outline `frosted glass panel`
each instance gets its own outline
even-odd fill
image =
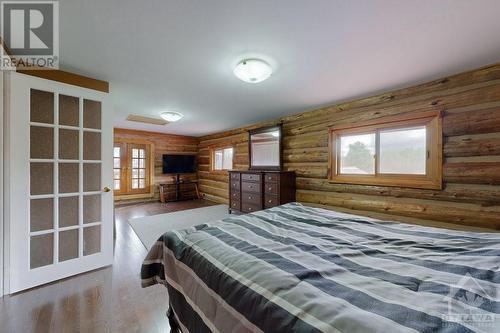
[[[79,163],[59,163],[59,193],[74,193],[79,191]]]
[[[341,148],[340,151],[340,174],[375,174],[375,133],[372,134],[355,135],[347,136],[341,136],[340,141]]]
[[[31,236],[30,241],[30,268],[32,269],[52,264],[53,262],[53,252],[54,248],[53,239],[53,233],[35,236]]]
[[[426,127],[419,127],[421,128],[402,129],[380,132],[380,161],[379,172],[391,174],[407,174],[426,175]]]
[[[54,159],[54,128],[44,127],[30,126],[30,158],[35,159]]]
[[[100,252],[101,234],[100,226],[93,226],[91,227],[87,227],[83,229],[83,253],[84,255],[88,255]]]
[[[83,142],[83,160],[101,160],[101,133],[95,132],[90,132],[84,131]]]
[[[79,159],[79,131],[75,130],[59,129],[59,159],[72,159],[74,160]]]
[[[68,230],[59,232],[59,260],[60,262],[76,258],[78,257],[78,235],[79,229],[75,229],[73,230]]]
[[[88,128],[97,129],[101,129],[101,102],[84,99],[83,104],[83,120],[84,122],[83,127]]]
[[[83,178],[84,190],[85,192],[94,191],[100,191],[101,187],[101,164],[85,163],[83,166]]]
[[[71,226],[78,225],[79,213],[79,196],[75,196],[71,197],[59,197],[59,227],[66,227]]]
[[[52,229],[54,225],[53,221],[54,213],[53,215],[54,205],[52,197],[46,199],[34,199],[30,200],[30,231],[32,232]]]
[[[59,124],[69,126],[79,126],[79,98],[75,97],[63,95],[59,95]]]
[[[83,198],[83,223],[101,222],[101,195],[84,195]]]
[[[36,122],[43,123],[54,124],[54,94],[50,92],[41,91],[39,90],[31,89],[30,94],[30,122]]]
[[[54,180],[53,176],[53,163],[30,163],[30,193],[33,195],[49,194],[53,194],[53,184]]]

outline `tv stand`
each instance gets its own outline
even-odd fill
[[[181,185],[185,185],[194,184],[195,189],[196,193],[196,198],[199,199],[200,197],[198,187],[198,180],[190,181],[184,181],[180,179],[180,174],[176,174],[174,183],[159,184],[160,192],[160,202],[165,203],[171,201],[176,201],[189,200],[194,198],[181,198]],[[173,200],[167,198],[167,194],[169,187],[175,187],[175,199]]]

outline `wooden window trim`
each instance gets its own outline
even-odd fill
[[[229,148],[233,149],[232,160],[232,165],[234,169],[235,147],[231,145],[226,145],[224,146],[216,146],[210,147],[210,172],[215,173],[221,173],[223,174],[228,172],[230,170],[226,169],[215,169],[214,164],[215,166],[215,152],[218,150],[230,149]]]
[[[328,177],[330,182],[335,183],[403,187],[425,189],[442,189],[443,150],[442,135],[442,116],[440,111],[430,111],[424,112],[398,115],[390,117],[386,117],[346,126],[333,126],[329,128],[329,144]],[[426,144],[428,156],[426,164],[426,175],[384,174],[378,173],[380,143],[379,145],[379,134],[380,130],[412,127],[425,126],[427,130],[427,140]],[[375,175],[363,175],[339,174],[339,158],[340,150],[338,146],[340,142],[339,137],[344,135],[359,134],[376,133],[376,138]]]

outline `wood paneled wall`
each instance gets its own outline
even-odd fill
[[[202,137],[199,144],[199,170],[198,175],[201,191],[208,199],[223,203],[228,201],[227,174],[209,172],[209,149],[210,145],[231,144],[235,147],[235,169],[248,169],[248,129],[283,123],[283,150],[284,169],[296,171],[297,201],[324,206],[328,208],[337,207],[407,217],[500,229],[500,64],[433,81],[420,85],[278,119]],[[333,184],[327,181],[328,162],[328,127],[399,114],[426,110],[440,110],[444,112],[443,126],[444,136],[444,177],[445,185],[443,190],[421,190],[393,187]]]
[[[159,192],[158,185],[162,183],[167,183],[174,182],[175,175],[165,175],[162,171],[162,158],[163,154],[197,154],[198,139],[194,137],[166,134],[153,132],[139,131],[126,129],[114,128],[114,135],[115,139],[127,140],[139,143],[150,143],[153,145],[154,157],[154,176],[152,181],[154,190],[152,197],[155,200],[159,200]],[[191,180],[195,180],[197,177],[196,173],[181,176],[181,179]],[[133,195],[130,199],[135,199]]]

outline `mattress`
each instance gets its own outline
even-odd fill
[[[441,229],[376,220],[293,203],[250,214],[231,217],[215,223],[199,225],[186,230],[166,232],[152,247],[143,263],[141,274],[143,288],[161,283],[168,288],[171,325],[185,332],[450,332],[500,332],[500,235],[495,233],[479,233]]]

